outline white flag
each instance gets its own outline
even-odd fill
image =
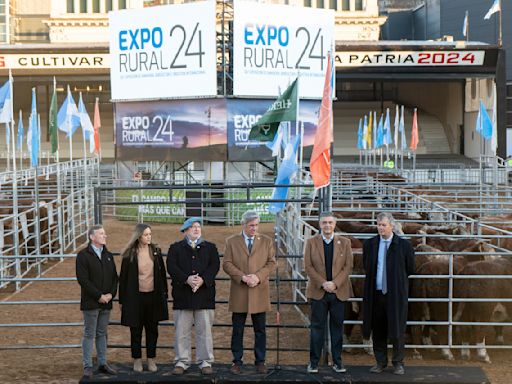
[[[484,17],[485,20],[488,20],[494,13],[499,12],[501,11],[500,2],[500,0],[495,0],[493,4]]]

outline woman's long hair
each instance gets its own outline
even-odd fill
[[[124,249],[121,254],[124,259],[129,257],[132,261],[137,254],[139,244],[139,240],[142,235],[147,228],[152,229],[149,225],[142,223],[137,223],[135,227],[131,237],[128,243]],[[148,245],[150,250],[149,253],[151,259],[154,259],[152,248],[154,248],[154,244],[152,242]]]

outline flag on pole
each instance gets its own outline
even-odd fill
[[[418,122],[417,121],[417,108],[414,108],[413,118],[412,127],[411,138],[410,149],[414,151],[416,150],[419,142]]]
[[[1,88],[0,86],[0,123],[9,123],[13,120],[12,111],[12,105],[11,84],[11,80],[7,80]]]
[[[401,108],[401,112],[399,126],[399,130],[401,134],[401,150],[404,151],[407,149],[407,144],[405,132],[404,113],[404,107],[402,104]]]
[[[94,130],[93,125],[87,112],[85,106],[84,101],[83,103],[82,93],[80,92],[78,108],[78,114],[80,119],[80,123],[82,128],[83,136],[85,140],[89,141],[89,147],[90,153],[93,153],[95,148],[94,147],[95,144],[94,139]]]
[[[276,178],[275,185],[283,185],[290,184],[293,176],[298,168],[296,160],[298,147],[300,140],[300,135],[297,135],[294,140],[287,143],[283,159],[278,169],[278,173]],[[276,200],[283,200],[287,198],[289,187],[274,187],[271,199]],[[285,205],[285,202],[271,202],[268,209],[270,213],[277,214]]]
[[[396,110],[394,124],[394,138],[395,148],[398,148],[398,141],[399,123],[400,118],[399,115],[399,107],[397,103],[396,108]]]
[[[476,132],[480,134],[485,140],[491,140],[493,133],[493,124],[491,119],[486,109],[482,100],[480,100],[480,105],[476,123]]]
[[[377,118],[376,111],[373,111],[373,132],[374,148],[376,149],[378,148],[377,143],[377,136],[378,132],[377,125]]]
[[[298,94],[298,78],[293,81],[293,82],[273,104],[269,108],[265,113],[251,128],[249,135],[249,140],[270,141],[274,140],[279,124],[284,121],[295,121],[297,118]]]
[[[389,108],[387,108],[386,112],[386,116],[383,129],[384,129],[384,133],[383,144],[387,146],[393,144],[393,140],[391,134],[390,119],[389,112]]]
[[[465,16],[463,24],[463,28],[462,32],[464,37],[466,37],[468,36],[469,26],[469,14],[467,9],[465,15]]]
[[[39,165],[39,130],[37,109],[36,94],[36,90],[35,86],[32,90],[32,102],[31,113],[29,119],[29,123],[27,135],[27,146],[30,154],[31,166],[35,167]]]
[[[67,88],[67,96],[59,110],[57,117],[57,121],[58,129],[66,133],[66,137],[72,136],[80,124],[80,119],[77,107],[70,90],[69,85]]]
[[[377,135],[376,144],[375,148],[379,148],[383,146],[384,141],[383,122],[383,116],[381,113],[381,116],[379,120],[377,131]]]
[[[494,13],[499,12],[501,11],[500,0],[495,0],[491,7],[488,11],[484,17],[484,20],[488,20]]]
[[[357,147],[359,150],[363,150],[364,148],[363,132],[362,119],[359,120],[358,133],[358,138]]]
[[[16,149],[18,150],[22,150],[22,147],[24,135],[24,129],[22,117],[22,110],[20,109],[19,113],[19,117],[17,135],[17,144]]]
[[[496,84],[494,81],[493,86],[493,105],[492,126],[492,131],[491,146],[491,150],[492,150],[494,154],[496,154],[497,146],[497,97]]]
[[[277,133],[274,137],[274,138],[271,142],[267,142],[266,145],[271,151],[272,149],[272,156],[274,157],[278,155],[282,144],[283,144],[284,132],[285,128],[281,125],[279,125],[277,132]]]
[[[99,111],[99,98],[97,97],[95,102],[94,119],[93,127],[94,131],[95,151],[95,153],[99,155],[100,153],[100,141],[99,128],[101,127],[101,123]]]
[[[372,140],[373,142],[372,135],[372,112],[370,111],[368,120],[368,124],[366,140],[367,144],[367,149],[372,149]]]
[[[363,134],[363,149],[368,149],[368,144],[367,140],[368,134],[368,122],[366,114],[364,117]]]
[[[330,55],[329,53],[324,85],[322,100],[320,108],[319,119],[315,136],[313,149],[310,161],[310,173],[313,180],[315,189],[327,186],[330,182],[331,164],[330,148],[333,141],[332,93],[331,87],[332,69]]]
[[[49,131],[51,146],[51,152],[52,154],[56,153],[59,149],[58,134],[58,116],[57,118],[58,113],[57,94],[56,90],[55,79],[54,80],[54,87],[52,96],[51,101],[49,113]]]

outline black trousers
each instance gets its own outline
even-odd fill
[[[146,342],[146,350],[147,358],[156,358],[156,348],[158,336],[158,321],[154,321],[154,309],[157,303],[158,297],[155,292],[145,293],[139,291],[139,324],[135,327],[130,327],[131,339],[131,350],[132,358],[137,359],[142,357],[142,331],[145,330]]]
[[[383,295],[381,291],[375,291],[372,318],[372,328],[373,348],[377,364],[384,366],[388,366],[387,346],[388,338],[387,334],[388,330],[387,303],[387,295]],[[403,364],[405,349],[405,342],[404,335],[400,335],[400,337],[391,339],[390,340],[393,346],[393,350],[392,361],[393,365],[399,364]]]
[[[344,311],[345,303],[339,300],[334,293],[325,293],[322,299],[318,300],[311,299],[311,322],[310,345],[310,362],[312,366],[317,366],[319,362],[324,344],[326,324],[328,313],[330,318],[329,325],[331,340],[331,348],[333,365],[342,366],[341,356],[343,345],[343,333]]]
[[[265,362],[266,348],[266,313],[264,312],[251,314],[252,323],[255,336],[254,343],[254,348],[255,362],[256,364]],[[243,356],[243,342],[244,328],[247,316],[247,313],[232,313],[232,319],[233,329],[231,341],[231,348],[233,356],[233,362],[237,364],[242,364]]]

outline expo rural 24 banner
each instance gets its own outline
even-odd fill
[[[216,96],[216,56],[215,1],[207,1],[167,6],[158,6],[141,9],[122,10],[109,13],[112,100],[135,100],[160,99],[181,97]]]
[[[234,44],[233,67],[234,86],[233,95],[238,96],[271,97],[278,96],[300,73],[299,98],[321,98],[327,63],[327,55],[329,51],[334,52],[334,11],[305,7],[307,8],[284,5],[263,4],[238,0],[234,0],[234,29],[233,34]]]

